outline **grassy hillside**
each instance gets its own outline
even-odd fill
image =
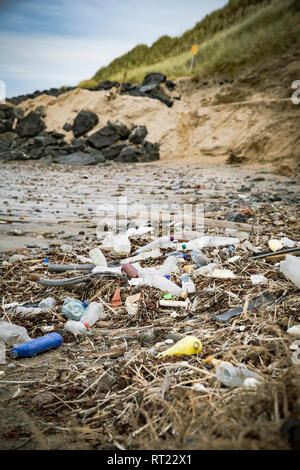
[[[169,79],[185,76],[192,76],[207,77],[219,72],[231,77],[244,66],[286,52],[290,47],[294,47],[297,42],[300,46],[300,10],[298,0],[230,0],[225,7],[208,15],[192,29],[187,31],[180,37],[171,38],[167,36],[161,36],[150,48],[145,45],[139,45],[126,54],[114,60],[111,64],[98,70],[92,79],[81,82],[80,87],[94,87],[101,81],[107,79],[120,81],[124,72],[127,71],[127,81],[141,81],[145,74],[151,71],[165,73]],[[199,45],[193,70],[190,70],[191,55],[190,51],[193,44]]]

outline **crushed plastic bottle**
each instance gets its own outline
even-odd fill
[[[158,270],[158,273],[161,275],[169,275],[173,273],[178,271],[177,264],[178,260],[177,257],[171,256],[165,260]]]
[[[88,324],[86,323],[85,325],[83,322],[79,321],[70,320],[68,321],[67,321],[64,327],[64,329],[71,332],[76,336],[79,334],[84,334],[86,333],[88,328]]]
[[[84,313],[81,318],[81,322],[83,323],[87,323],[89,327],[93,326],[100,318],[105,318],[106,315],[103,312],[103,305],[100,303],[95,302],[91,302],[85,310]]]
[[[38,307],[41,311],[46,312],[50,310],[54,307],[56,306],[56,299],[51,297],[48,297],[39,302]]]
[[[61,311],[66,314],[69,319],[79,321],[84,313],[88,304],[85,300],[85,304],[77,299],[66,298],[63,305]]]
[[[156,357],[161,358],[168,356],[194,355],[202,351],[202,346],[201,342],[197,337],[193,336],[186,336],[180,340],[174,345],[161,353]]]
[[[237,238],[228,237],[208,236],[203,236],[203,237],[189,241],[186,245],[186,249],[189,250],[197,249],[201,250],[202,248],[209,247],[217,247],[221,246],[234,245],[239,243],[241,241]]]
[[[136,250],[133,254],[138,254],[151,249],[154,248],[169,248],[173,246],[173,243],[174,237],[165,236],[157,239]]]
[[[195,285],[193,281],[188,274],[185,274],[181,276],[182,290],[182,292],[192,293],[195,292]]]
[[[62,336],[57,333],[50,333],[46,335],[26,342],[14,348],[10,352],[10,356],[13,360],[19,357],[31,357],[36,355],[47,350],[56,348],[60,346],[63,341]]]
[[[200,268],[209,264],[209,259],[199,250],[193,250],[191,254],[191,258],[193,262],[199,265]]]
[[[300,287],[300,259],[295,256],[287,254],[285,260],[280,262],[280,270],[288,280],[292,281],[299,289]]]
[[[4,321],[0,321],[0,342],[3,342],[9,345],[14,345],[22,343],[28,341],[32,340],[31,339],[28,334],[26,328],[9,323]]]
[[[194,277],[195,276],[199,276],[198,275],[211,277],[213,272],[218,265],[218,263],[211,263],[198,269],[193,272]]]
[[[102,252],[99,248],[95,248],[89,251],[89,255],[93,263],[97,266],[102,266],[107,267],[107,262],[105,257]]]
[[[228,362],[216,359],[210,356],[204,361],[207,363],[215,367],[215,375],[220,382],[227,387],[237,387],[244,386],[244,381],[250,378],[257,380],[257,384],[262,383],[262,378],[255,372],[250,370],[243,366],[237,367]]]

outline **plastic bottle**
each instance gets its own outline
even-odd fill
[[[0,321],[0,341],[5,343],[9,345],[13,345],[22,343],[28,341],[32,340],[31,339],[28,334],[26,328],[9,323],[4,321]]]
[[[138,254],[144,251],[146,251],[153,248],[168,248],[172,246],[172,243],[174,239],[174,237],[165,236],[157,239],[136,250],[133,254]]]
[[[49,297],[39,302],[38,307],[40,309],[44,312],[51,310],[51,308],[55,307],[56,303],[56,299],[51,297]]]
[[[225,386],[230,387],[236,387],[243,386],[244,381],[249,378],[257,379],[255,380],[259,383],[262,383],[262,378],[256,373],[250,370],[245,367],[234,367],[231,363],[224,361],[219,360],[212,358],[207,358],[205,362],[211,363],[215,368],[215,374],[218,380],[220,380]]]
[[[174,256],[170,256],[165,260],[158,270],[158,273],[161,275],[169,275],[173,273],[174,272],[178,271],[177,265],[178,259],[178,258]]]
[[[69,319],[75,320],[79,321],[84,313],[88,304],[85,300],[84,304],[80,301],[78,299],[74,299],[66,298],[63,305],[61,311],[66,314]]]
[[[233,245],[238,244],[240,240],[237,238],[226,237],[222,237],[214,236],[216,237],[207,236],[203,236],[203,237],[189,241],[186,245],[187,250],[188,249],[198,249],[200,250],[205,247],[217,247],[222,246]]]
[[[188,274],[185,274],[181,276],[182,290],[182,292],[192,293],[195,292],[195,285],[193,281]]]
[[[280,270],[284,275],[287,279],[294,283],[299,289],[300,287],[300,259],[295,256],[287,254],[286,257],[285,261],[281,261],[280,264]]]
[[[91,302],[85,310],[85,311],[81,318],[81,322],[83,323],[87,323],[89,327],[93,326],[98,320],[100,317],[104,318],[103,311],[103,305],[100,303],[95,302]]]
[[[89,255],[93,263],[97,266],[103,266],[107,267],[107,262],[105,257],[102,252],[99,248],[95,248],[89,251]]]
[[[168,292],[175,296],[180,296],[182,291],[181,288],[174,283],[163,276],[162,276],[158,274],[150,274],[143,277],[143,285],[147,285],[151,287],[155,287],[163,292]]]
[[[101,244],[101,247],[105,249],[112,249],[113,247],[114,236],[113,233],[109,232],[107,232],[107,234],[103,240]]]
[[[127,275],[128,279],[137,278],[138,276],[138,272],[136,268],[130,263],[127,263],[122,266],[121,271]]]
[[[88,324],[80,321],[68,320],[70,321],[67,321],[64,327],[64,329],[71,332],[76,336],[79,334],[85,334],[87,330],[88,326]]]
[[[176,252],[167,253],[166,256],[167,257],[171,257],[182,258],[186,259],[187,257],[187,255],[180,251],[176,251]]]
[[[13,360],[19,357],[30,357],[38,354],[49,349],[57,348],[61,345],[63,341],[62,336],[57,333],[50,333],[46,335],[24,343],[14,348],[10,351],[10,355]]]
[[[128,238],[125,234],[118,234],[120,235],[116,235],[113,240],[113,249],[116,253],[120,254],[124,255],[123,254],[127,255],[131,250],[131,244]]]
[[[199,275],[206,276],[211,276],[214,270],[218,265],[218,263],[211,263],[198,269],[193,272],[194,277],[195,276]]]
[[[209,260],[201,251],[197,250],[193,250],[191,254],[191,257],[192,261],[198,265],[199,265],[199,267],[205,266],[209,264]]]
[[[17,306],[15,312],[16,314],[24,316],[27,315],[36,315],[41,313],[43,309],[31,307]]]

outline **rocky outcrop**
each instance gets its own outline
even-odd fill
[[[98,122],[99,121],[98,117],[94,112],[90,111],[86,111],[82,110],[78,114],[75,119],[72,127],[73,133],[75,137],[79,137],[82,136],[92,129]]]
[[[44,123],[39,115],[33,111],[32,110],[25,118],[20,120],[17,127],[17,133],[18,133],[20,137],[32,137],[38,135],[45,127]]]

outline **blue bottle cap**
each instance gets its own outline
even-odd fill
[[[88,307],[89,303],[88,301],[83,301],[82,305],[84,306],[82,307],[86,307],[84,308]]]
[[[170,276],[168,275],[164,275],[165,278],[170,279]]]
[[[233,251],[236,249],[234,248],[236,247],[232,246],[227,247],[229,248],[229,250]]]
[[[48,258],[46,257],[44,261],[44,264],[48,264],[49,262]]]
[[[186,254],[184,254],[183,257],[185,259],[187,259],[188,255]]]
[[[198,264],[196,264],[195,268],[196,266],[196,269],[199,269],[201,266]]]

